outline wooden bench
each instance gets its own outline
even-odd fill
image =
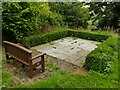
[[[44,72],[45,68],[44,61],[44,57],[45,53],[42,53],[38,55],[34,56],[33,55],[32,51],[24,47],[17,44],[12,43],[7,41],[3,41],[5,48],[5,52],[7,61],[8,63],[11,61],[8,60],[10,56],[11,57],[12,57],[20,62],[24,65],[27,66],[29,71],[28,71],[30,79],[31,78],[35,75],[35,74],[40,72]]]

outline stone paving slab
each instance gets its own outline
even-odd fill
[[[83,64],[87,55],[96,48],[97,48],[97,44],[100,44],[100,42],[99,42],[88,40],[83,39],[79,38],[69,37],[65,37],[67,38],[64,38],[48,43],[33,47],[31,48],[39,52],[43,52],[50,56],[57,58],[61,60],[64,60],[68,62],[78,66],[81,67],[82,67]]]

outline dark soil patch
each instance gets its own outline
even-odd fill
[[[21,64],[21,63],[16,62],[16,64],[12,64],[10,63],[6,64],[8,63],[4,64],[3,71],[6,72],[10,73],[13,77],[14,82],[11,82],[15,84],[13,85],[28,83],[32,83],[38,81],[44,80],[51,76],[53,73],[58,71],[60,70],[54,70],[50,72],[50,70],[49,72],[47,68],[48,68],[50,67],[46,67],[45,72],[36,74],[33,78],[29,78],[28,73],[29,72],[26,67],[24,69]],[[14,84],[9,84],[12,85]]]
[[[78,69],[77,69],[73,72],[76,74],[88,74],[88,71],[86,69],[82,68]]]

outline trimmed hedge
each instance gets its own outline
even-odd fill
[[[113,64],[115,60],[116,61],[118,59],[117,54],[116,56],[118,50],[117,49],[117,45],[118,41],[117,43],[117,38],[113,37],[109,37],[107,40],[102,43],[103,44],[98,45],[98,48],[97,48],[89,54],[87,55],[86,60],[84,66],[87,70],[92,70],[97,71],[101,73],[108,73],[112,72],[113,68]]]
[[[44,34],[40,34],[27,37],[25,37],[22,41],[22,45],[29,48],[29,47],[43,44],[48,42],[62,38],[63,38],[67,36],[68,36],[68,31],[66,30],[62,30],[60,31],[48,32]]]
[[[70,36],[86,39],[98,41],[102,41],[106,40],[109,36],[108,35],[104,35],[96,33],[87,32],[72,30],[67,30],[69,29],[65,30],[57,30],[59,31],[48,32],[44,34],[40,34],[27,37],[23,38],[22,43],[23,46],[28,47],[39,45],[49,42],[55,40],[69,36]]]
[[[109,36],[104,34],[96,33],[91,32],[79,31],[73,30],[69,30],[68,35],[71,36],[85,39],[98,41],[101,42],[107,39]]]
[[[114,51],[117,51],[118,49],[118,38],[114,37],[109,37],[108,39],[103,42],[103,44],[105,44],[110,47],[113,48]]]

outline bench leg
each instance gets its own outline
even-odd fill
[[[9,59],[9,55],[6,54],[6,57],[7,63],[10,63]]]
[[[22,64],[22,67],[25,68],[25,66],[26,65]]]
[[[42,72],[46,71],[45,70],[44,62],[43,61],[42,68]]]
[[[34,71],[30,69],[29,70],[29,77],[32,78],[33,78],[34,75]]]
[[[45,70],[45,67],[44,63],[45,65],[44,60],[44,56],[40,57],[42,58],[42,66],[41,64],[42,68],[42,72],[46,71]]]

